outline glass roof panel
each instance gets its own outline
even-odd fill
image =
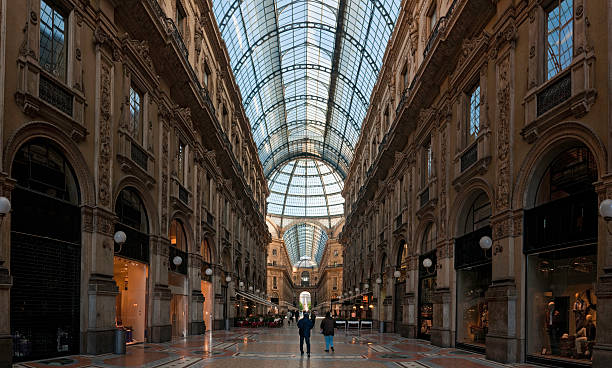
[[[310,158],[298,158],[286,162],[273,172],[269,181],[271,193],[268,199],[268,214],[293,217],[295,216],[324,217],[343,215],[344,198],[340,195],[343,187],[343,180],[337,171],[324,161]],[[328,206],[340,205],[341,210],[334,209],[333,214]]]
[[[314,262],[318,265],[322,258],[323,252],[328,236],[324,229],[315,225],[307,223],[299,223],[289,228],[283,235],[283,239],[289,255],[290,260],[293,265],[297,265],[301,260],[304,261],[310,260]]]
[[[299,179],[288,180],[279,174],[293,158],[310,157],[320,160],[318,168],[334,174],[329,180],[344,179],[349,168],[372,90],[381,67],[385,49],[399,13],[401,0],[220,0],[213,0],[213,10],[230,57],[230,63],[240,89],[246,113],[252,126],[253,135],[265,173],[269,180],[271,191],[286,194],[290,191],[277,187],[297,184]],[[327,205],[310,210],[278,204],[275,196],[268,211],[275,214],[279,205],[283,208],[280,215],[301,216],[330,216]],[[308,185],[314,195],[328,195],[319,193],[317,187]],[[321,161],[327,162],[327,166],[320,166]],[[334,213],[342,213],[335,207]],[[342,188],[338,185],[330,189]]]

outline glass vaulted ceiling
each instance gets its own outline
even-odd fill
[[[320,227],[307,223],[301,223],[293,226],[286,231],[283,236],[290,260],[294,266],[307,267],[311,267],[320,262],[322,257],[324,248],[328,238],[327,233]]]
[[[367,111],[370,95],[381,67],[384,52],[399,12],[400,0],[304,0],[300,1],[276,0],[213,0],[214,13],[228,49],[231,65],[242,95],[244,107],[251,123],[254,138],[265,173],[268,178],[284,164],[297,157],[309,157],[324,161],[344,179],[347,173],[363,120]]]

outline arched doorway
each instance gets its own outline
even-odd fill
[[[11,238],[11,274],[13,278],[10,300],[10,312],[11,334],[15,337],[14,361],[30,360],[79,353],[81,234],[80,192],[74,171],[62,152],[50,140],[36,139],[21,147],[14,158],[11,175],[18,182],[12,193]]]
[[[395,280],[395,292],[394,315],[394,324],[395,332],[400,333],[403,322],[403,299],[406,292],[406,282],[408,259],[408,247],[405,240],[401,240],[398,248],[396,262],[396,270],[400,271],[400,277]]]
[[[569,336],[573,346],[570,353],[580,360],[588,363],[592,354],[592,347],[596,344],[597,300],[595,289],[597,278],[597,255],[598,233],[597,195],[593,183],[599,179],[594,156],[586,146],[576,144],[572,147],[566,147],[549,161],[543,162],[538,171],[527,199],[524,215],[524,228],[523,251],[526,256],[526,278],[527,360],[541,362],[550,359],[563,359],[568,355],[563,336]]]
[[[126,242],[122,245],[114,245],[114,261],[113,276],[120,292],[116,295],[115,316],[116,326],[126,329],[126,342],[131,343],[145,342],[146,319],[147,311],[149,256],[149,226],[148,217],[143,203],[137,191],[133,188],[127,187],[120,192],[115,203],[115,212],[119,220],[115,225],[115,231],[123,231],[126,235]]]
[[[437,238],[436,227],[434,223],[428,223],[421,242],[421,254],[419,258],[419,279],[418,298],[419,302],[418,327],[418,338],[429,340],[431,339],[431,330],[433,323],[433,298],[436,288],[437,264],[436,248]]]
[[[312,303],[312,298],[310,292],[306,291],[302,291],[304,292],[301,292],[298,299],[299,301],[299,307],[301,311],[307,312],[310,310]]]
[[[187,275],[187,263],[188,259],[187,252],[188,249],[187,238],[183,223],[178,219],[174,219],[171,223],[169,231],[170,244],[169,255],[170,253],[169,263],[168,282],[172,295],[170,307],[170,317],[172,328],[172,337],[183,337],[187,336],[188,326],[188,309],[189,299]]]
[[[480,246],[480,240],[484,237],[491,238],[492,232],[490,224],[491,204],[487,194],[481,190],[477,190],[468,198],[465,208],[460,212],[457,232],[458,236],[455,240],[455,264],[457,283],[457,329],[456,342],[459,346],[484,353],[486,338],[488,331],[488,305],[485,296],[492,279],[491,250],[484,251]]]

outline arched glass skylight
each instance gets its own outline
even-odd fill
[[[299,158],[285,163],[272,173],[268,183],[271,193],[268,199],[268,214],[284,217],[325,217],[342,216],[344,212],[344,199],[341,194],[343,186],[343,181],[338,172],[325,162],[309,158]]]
[[[307,264],[312,266],[311,262],[320,263],[325,245],[328,239],[327,233],[321,227],[306,223],[300,223],[291,227],[284,233],[283,238],[292,265],[296,266],[300,264]]]
[[[268,178],[290,159],[307,155],[325,161],[344,178],[349,168],[359,133],[369,105],[370,96],[382,64],[382,59],[399,12],[401,0],[213,0],[213,10],[222,36],[227,46],[232,69],[241,93],[243,105],[252,126],[253,135],[265,173]]]

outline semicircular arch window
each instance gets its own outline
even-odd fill
[[[320,263],[328,236],[326,232],[321,227],[307,223],[300,223],[291,227],[284,233],[283,238],[292,265],[296,267],[305,267],[312,268]]]
[[[343,187],[343,181],[338,172],[325,162],[309,158],[298,158],[285,163],[272,173],[269,183],[271,193],[268,199],[268,214],[286,217],[310,217],[315,218],[340,216],[344,215],[344,199],[341,194]]]

